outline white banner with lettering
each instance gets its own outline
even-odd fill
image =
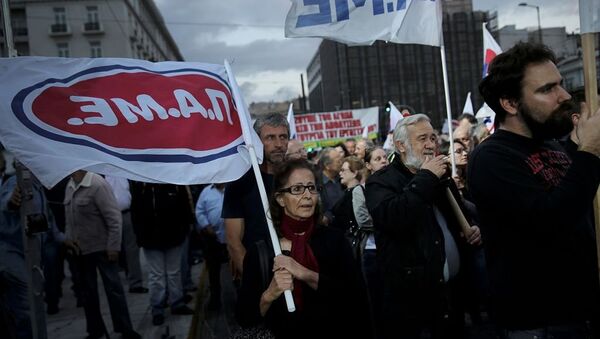
[[[34,173],[45,186],[51,186],[78,169],[84,169],[99,173],[116,175],[136,180],[180,184],[192,184],[231,181],[241,177],[251,166],[237,151],[245,145],[238,113],[225,68],[221,65],[199,63],[169,62],[154,63],[141,60],[109,58],[89,59],[32,57],[0,58],[0,142]],[[262,145],[257,135],[251,131],[258,155],[262,157]]]
[[[366,126],[368,135],[371,140],[377,137],[379,129],[379,107],[369,107],[371,108],[348,110],[344,110],[332,112],[324,112],[295,115],[295,122],[298,140],[303,142],[306,147],[323,147],[332,146],[341,141],[351,138],[361,137]]]
[[[395,1],[373,0],[292,0],[292,5],[286,17],[285,30],[285,37],[321,37],[352,45],[371,45],[377,40],[406,44],[410,43],[437,46],[441,46],[442,30],[442,11],[441,0],[399,0]]]

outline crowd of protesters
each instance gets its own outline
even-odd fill
[[[269,114],[258,118],[253,126],[265,149],[260,170],[269,200],[270,214],[283,254],[275,257],[255,176],[251,170],[235,182],[196,187],[144,183],[79,171],[49,192],[35,182],[35,209],[48,217],[49,230],[42,239],[48,314],[58,313],[65,259],[70,265],[74,293],[85,314],[89,338],[100,338],[108,333],[99,309],[97,271],[103,280],[115,331],[127,338],[139,338],[131,324],[123,284],[127,281],[130,293],[149,293],[153,325],[162,325],[167,315],[191,315],[186,293],[196,288],[189,283],[190,239],[200,238],[209,277],[209,310],[221,308],[221,269],[228,263],[237,293],[236,318],[242,328],[233,337],[289,338],[476,338],[472,328],[487,322],[494,325],[494,338],[600,338],[600,292],[592,202],[600,181],[600,111],[592,116],[585,105],[578,107],[562,87],[553,52],[541,45],[521,43],[495,58],[479,90],[496,115],[494,135],[472,115],[460,115],[452,140],[434,129],[428,116],[419,113],[401,119],[393,129],[393,146],[387,150],[367,139],[350,139],[311,153],[297,140],[289,140],[289,127],[283,114]],[[0,330],[12,337],[31,338],[19,208],[22,198],[15,178],[2,175],[0,194]],[[289,314],[282,294],[291,289],[297,311]],[[146,280],[141,275],[139,248],[144,253]],[[119,277],[119,267],[124,267],[126,280]]]

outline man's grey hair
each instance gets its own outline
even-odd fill
[[[331,151],[339,152],[334,148],[332,147],[325,147],[321,152],[321,156],[320,156],[318,164],[320,169],[322,170],[327,166],[332,163],[332,159],[330,155]]]
[[[287,132],[289,137],[290,130],[289,132],[289,125],[285,116],[279,113],[271,113],[259,116],[254,123],[253,127],[256,133],[260,136],[261,130],[264,125],[268,125],[272,127],[278,127],[282,126],[286,127]]]
[[[361,137],[356,139],[356,143],[363,142],[365,143],[365,149],[374,147],[375,145],[372,140],[371,140],[367,138],[363,138]]]
[[[416,115],[411,115],[399,121],[396,126],[393,133],[393,138],[394,142],[399,141],[405,145],[409,144],[408,126],[416,124],[423,121],[430,122],[430,118],[424,114],[414,114]]]

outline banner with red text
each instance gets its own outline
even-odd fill
[[[44,185],[51,186],[75,171],[81,169],[143,181],[188,184],[227,182],[241,177],[251,165],[237,150],[245,145],[237,105],[232,96],[232,86],[223,65],[180,62],[152,62],[130,59],[104,58],[92,59],[32,57],[13,58],[0,58],[0,142],[36,175]],[[257,154],[262,155],[262,145],[256,134],[252,131],[252,139],[257,148]]]
[[[297,139],[303,142],[306,147],[326,147],[334,145],[349,138],[357,138],[361,137],[364,127],[367,127],[369,138],[376,139],[379,131],[379,107],[369,107],[371,108],[348,110],[344,110],[329,112],[312,113],[299,115],[294,115],[297,135]]]

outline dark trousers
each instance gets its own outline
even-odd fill
[[[424,299],[421,304],[414,304],[414,309],[408,309],[406,305],[402,305],[403,300],[399,300],[397,296],[390,298],[384,294],[383,299],[383,320],[382,325],[383,333],[382,337],[388,339],[456,339],[465,338],[466,334],[464,324],[464,310],[458,281],[451,281],[446,284],[444,295],[439,299],[428,299],[434,295],[438,295],[439,291],[434,291],[430,294],[422,291],[421,295]]]
[[[551,326],[528,330],[519,330],[515,331],[509,330],[500,330],[499,337],[501,339],[577,339],[598,339],[598,332],[594,333],[591,323],[580,323],[582,324],[577,324],[562,326]]]
[[[59,300],[61,296],[61,284],[63,277],[62,270],[63,266],[61,262],[60,262],[63,258],[61,254],[61,244],[54,242],[45,242],[43,249],[43,268],[45,280],[45,300],[49,308],[54,308],[58,307]]]
[[[381,275],[376,259],[376,250],[374,249],[363,250],[362,259],[362,269],[367,286],[371,310],[372,322],[374,324],[375,334],[375,338],[380,338],[382,329],[382,313],[381,315],[382,307],[382,284],[383,286]]]
[[[77,258],[78,268],[82,276],[82,295],[87,325],[87,332],[92,335],[107,333],[100,309],[96,270],[100,272],[108,302],[115,332],[122,333],[133,332],[133,327],[130,318],[126,300],[122,285],[118,271],[118,263],[109,261],[105,251],[78,256]]]
[[[29,309],[28,288],[26,277],[26,269],[24,259],[12,261],[13,267],[0,268],[0,315],[2,318],[0,321],[0,337],[14,338],[25,339],[32,339],[32,333]]]
[[[202,233],[203,243],[203,249],[209,276],[209,284],[211,295],[211,300],[220,300],[221,294],[221,288],[220,273],[222,264],[227,261],[227,252],[226,245],[219,243],[215,235],[211,235],[206,233]]]

